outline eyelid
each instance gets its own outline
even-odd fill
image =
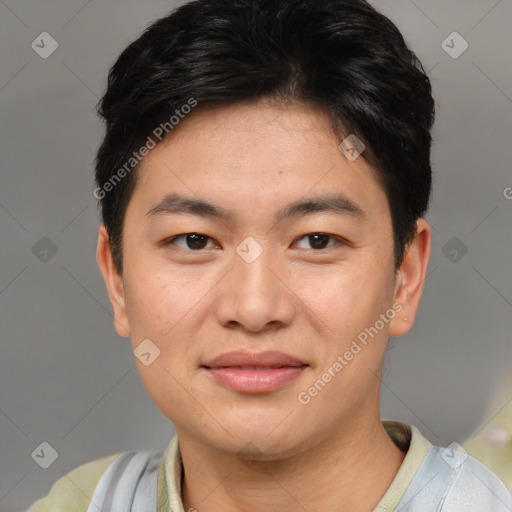
[[[200,235],[205,237],[208,241],[212,241],[218,245],[218,242],[212,237],[200,232],[188,232],[184,233],[178,234],[164,240],[162,243],[163,247],[170,245],[178,245],[174,243],[176,239],[190,235]],[[201,252],[205,250],[203,249],[197,250],[195,251],[191,249],[183,249],[182,247],[176,246],[184,251],[191,252]]]
[[[330,233],[324,232],[311,232],[300,236],[293,242],[299,241],[307,237],[314,235],[321,235],[326,236],[334,240],[335,243],[327,247],[320,249],[304,249],[313,252],[321,252],[334,247],[341,245],[348,245],[348,241],[339,236]]]

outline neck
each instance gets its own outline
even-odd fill
[[[345,427],[337,425],[335,430],[324,437],[323,441],[287,459],[255,462],[249,465],[239,460],[236,454],[216,451],[178,431],[178,438],[183,461],[185,477],[182,483],[182,498],[185,511],[192,510],[214,512],[254,512],[264,510],[270,512],[282,511],[299,512],[318,510],[338,510],[343,502],[343,512],[371,512],[388,489],[404,458],[404,453],[390,440],[378,416],[371,421],[365,420]]]

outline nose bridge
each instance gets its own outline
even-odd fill
[[[242,293],[250,291],[254,294],[269,294],[274,290],[273,282],[275,279],[276,269],[279,265],[271,251],[267,247],[263,248],[261,244],[253,239],[244,241],[237,247],[235,260],[233,269],[238,279]]]

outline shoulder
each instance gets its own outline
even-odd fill
[[[40,499],[31,506],[26,512],[86,512],[95,488],[100,478],[109,466],[121,453],[116,453],[111,455],[88,462],[79,466],[62,477],[53,484],[47,496]]]
[[[473,457],[467,456],[453,474],[452,478],[452,482],[447,491],[443,504],[442,510],[466,511],[507,512],[512,511],[512,495],[504,483],[489,469]]]
[[[447,447],[433,445],[424,438],[414,426],[411,447],[414,443],[414,438],[424,441],[426,453],[422,455],[419,467],[413,471],[414,475],[401,499],[398,509],[406,512],[434,510],[441,512],[512,512],[512,494],[503,481],[487,467],[475,458],[469,455],[463,447],[454,442]]]

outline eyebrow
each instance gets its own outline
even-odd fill
[[[275,213],[275,219],[278,221],[289,218],[320,212],[324,212],[348,215],[362,219],[365,217],[365,213],[361,207],[343,195],[323,195],[296,201],[284,206]],[[146,217],[152,217],[163,214],[191,214],[206,217],[217,218],[223,220],[233,220],[233,213],[218,205],[202,200],[181,196],[175,193],[167,195],[146,213]]]

